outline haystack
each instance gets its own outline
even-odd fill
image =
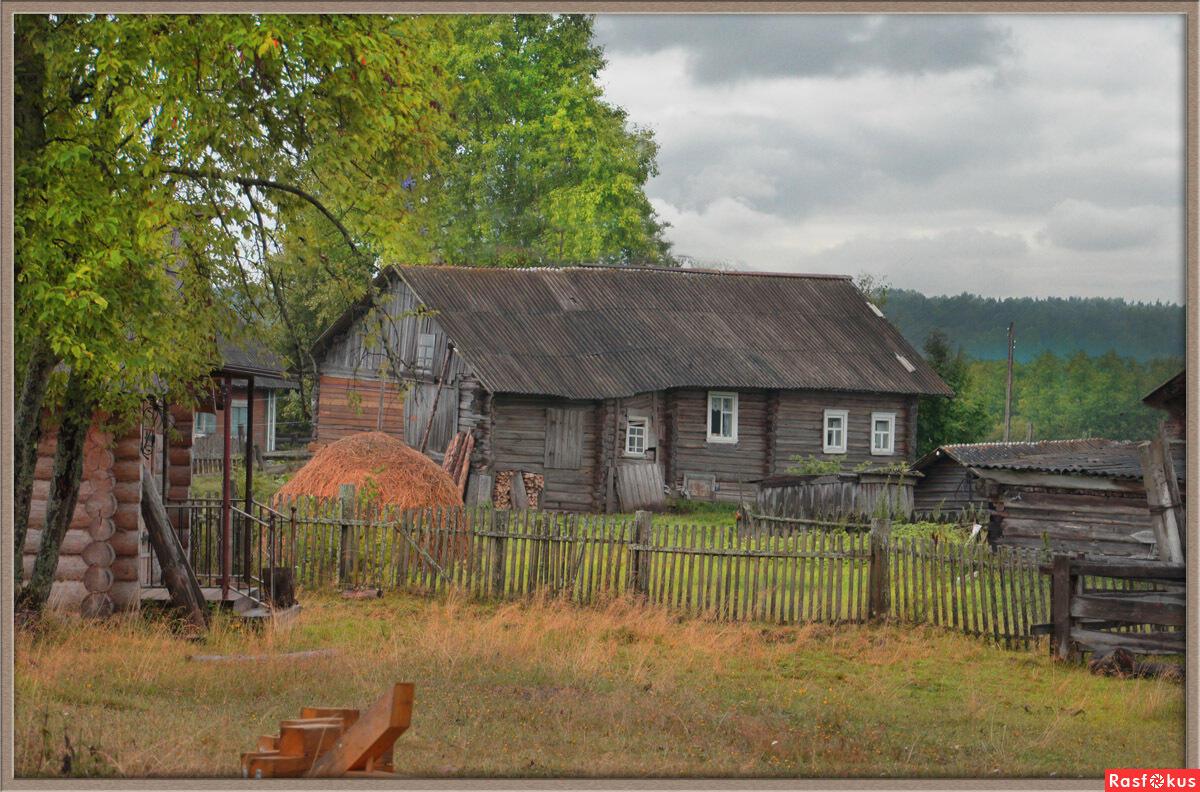
[[[393,505],[403,509],[414,509],[462,506],[462,499],[456,484],[437,464],[400,440],[381,432],[365,432],[346,436],[324,447],[277,492],[277,497],[298,497],[337,498],[341,484],[353,484],[360,495],[375,495],[379,506]]]

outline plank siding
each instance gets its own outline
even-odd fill
[[[918,480],[914,490],[914,509],[917,514],[931,516],[938,519],[949,519],[965,510],[986,505],[986,499],[975,491],[975,478],[965,466],[950,458],[944,458],[931,463],[922,470],[924,477]]]
[[[381,384],[377,381],[368,381],[328,375],[321,375],[319,382],[316,436],[318,444],[327,444],[354,433],[380,430],[402,439],[406,436],[404,416],[404,393],[395,382],[384,383],[382,389],[382,427],[379,423],[380,412]]]
[[[807,391],[782,391],[779,395],[778,413],[775,422],[774,446],[772,450],[772,473],[778,475],[787,474],[795,456],[841,460],[846,470],[867,461],[881,465],[912,460],[912,428],[915,424],[916,401],[904,395]],[[823,450],[823,424],[825,409],[847,410],[848,416],[847,452],[843,454],[826,454]],[[894,455],[872,455],[870,449],[870,424],[872,412],[894,412],[896,416],[894,431]]]
[[[544,475],[545,481],[541,505],[544,510],[593,511],[600,509],[594,498],[594,483],[597,440],[594,403],[568,401],[563,399],[496,395],[491,405],[491,465],[493,472],[516,470]],[[581,410],[581,442],[580,465],[574,469],[549,468],[545,467],[547,408],[557,409],[568,408]]]
[[[1157,557],[1147,500],[1143,494],[1091,491],[1040,490],[1030,487],[1004,486],[996,494],[993,504],[993,517],[988,536],[993,544],[1038,549],[1049,546],[1053,553],[1082,554],[1094,557],[1124,557],[1150,559]]]

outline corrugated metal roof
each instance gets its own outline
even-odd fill
[[[397,270],[423,303],[436,312],[437,320],[487,388],[495,392],[553,395],[571,398],[612,398],[676,386],[864,391],[951,396],[950,390],[890,322],[875,313],[849,279],[843,276],[592,267],[521,269],[446,267],[404,267]],[[910,373],[896,356],[906,357],[915,366]]]
[[[913,466],[919,470],[943,456],[948,456],[963,465],[981,469],[1000,469],[1142,480],[1143,476],[1137,441],[1118,441],[1096,438],[1026,442],[945,445],[925,456]],[[1185,460],[1180,452],[1173,455],[1178,478],[1183,478]]]

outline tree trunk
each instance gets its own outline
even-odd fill
[[[92,421],[95,402],[81,376],[73,373],[68,382],[58,430],[53,471],[41,543],[29,584],[20,593],[16,609],[41,612],[48,600],[58,564],[60,548],[75,511],[83,469],[84,442]]]
[[[16,589],[20,588],[22,580],[22,556],[27,531],[39,442],[41,437],[41,412],[48,383],[55,361],[48,347],[39,341],[37,348],[31,352],[15,408],[14,433],[14,525],[15,557],[14,578]]]

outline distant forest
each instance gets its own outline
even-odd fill
[[[912,290],[894,289],[887,291],[885,313],[915,347],[920,348],[932,330],[940,329],[973,360],[992,360],[1006,358],[1006,332],[1009,321],[1016,323],[1015,359],[1027,364],[1047,351],[1066,358],[1079,351],[1094,357],[1113,351],[1120,357],[1142,361],[1183,356],[1185,347],[1185,316],[1183,306],[1167,303],[1141,303],[1101,298],[989,298],[971,294],[929,297]]]

